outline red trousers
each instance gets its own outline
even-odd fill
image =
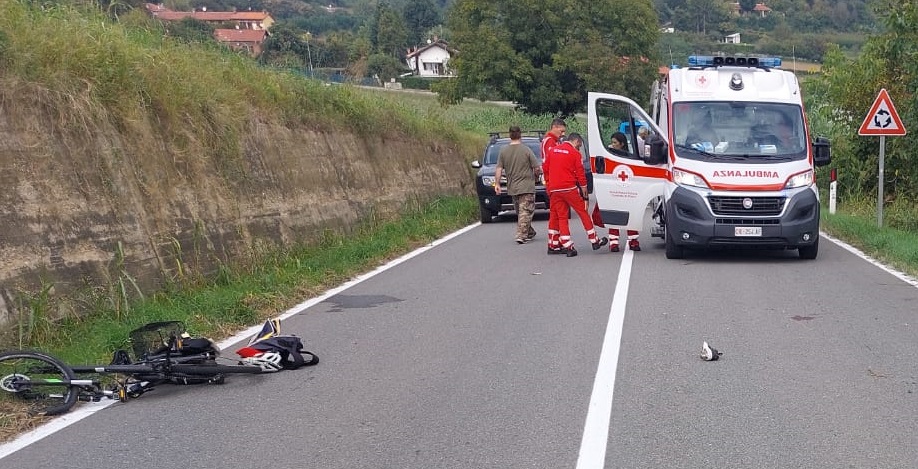
[[[589,215],[586,210],[585,204],[578,190],[575,188],[570,190],[552,191],[550,194],[550,206],[549,233],[555,225],[559,234],[557,243],[562,247],[568,248],[573,245],[571,238],[568,216],[569,211],[573,209],[578,215],[591,243],[595,243],[598,241],[594,227]],[[557,245],[553,246],[551,238],[549,241],[549,247],[557,247]]]

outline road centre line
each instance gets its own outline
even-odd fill
[[[282,320],[300,313],[313,306],[322,302],[335,295],[415,257],[435,247],[478,227],[481,223],[475,223],[449,234],[415,250],[384,264],[369,272],[358,276],[353,279],[318,296],[307,300],[287,310],[277,317]],[[0,444],[0,460],[5,457],[79,421],[117,402],[113,399],[100,402],[87,404],[69,413],[55,417],[50,421],[6,443]],[[259,324],[250,327],[216,344],[220,350],[225,350],[231,346],[258,333],[264,325]]]
[[[620,268],[598,364],[591,397],[588,409],[576,467],[578,469],[600,469],[604,467],[611,416],[614,388],[622,336],[624,319],[634,252],[629,249],[624,252]]]

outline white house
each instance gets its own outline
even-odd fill
[[[728,35],[724,36],[724,43],[735,44],[740,44],[741,42],[741,37],[740,33],[735,33]]]
[[[421,47],[410,48],[406,56],[406,61],[409,67],[416,76],[427,77],[440,77],[453,76],[453,72],[448,68],[448,62],[454,50],[449,47],[444,41],[435,38],[432,40],[428,40],[427,44]]]

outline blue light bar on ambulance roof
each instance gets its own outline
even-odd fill
[[[765,67],[772,68],[781,66],[781,59],[777,57],[734,57],[712,56],[689,56],[688,61],[690,67],[721,66],[736,66],[759,67]]]

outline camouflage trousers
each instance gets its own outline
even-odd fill
[[[535,194],[531,193],[526,193],[512,196],[514,207],[518,216],[518,221],[517,225],[516,238],[526,240],[530,239],[535,235],[535,231],[532,227],[531,224],[535,208]]]

